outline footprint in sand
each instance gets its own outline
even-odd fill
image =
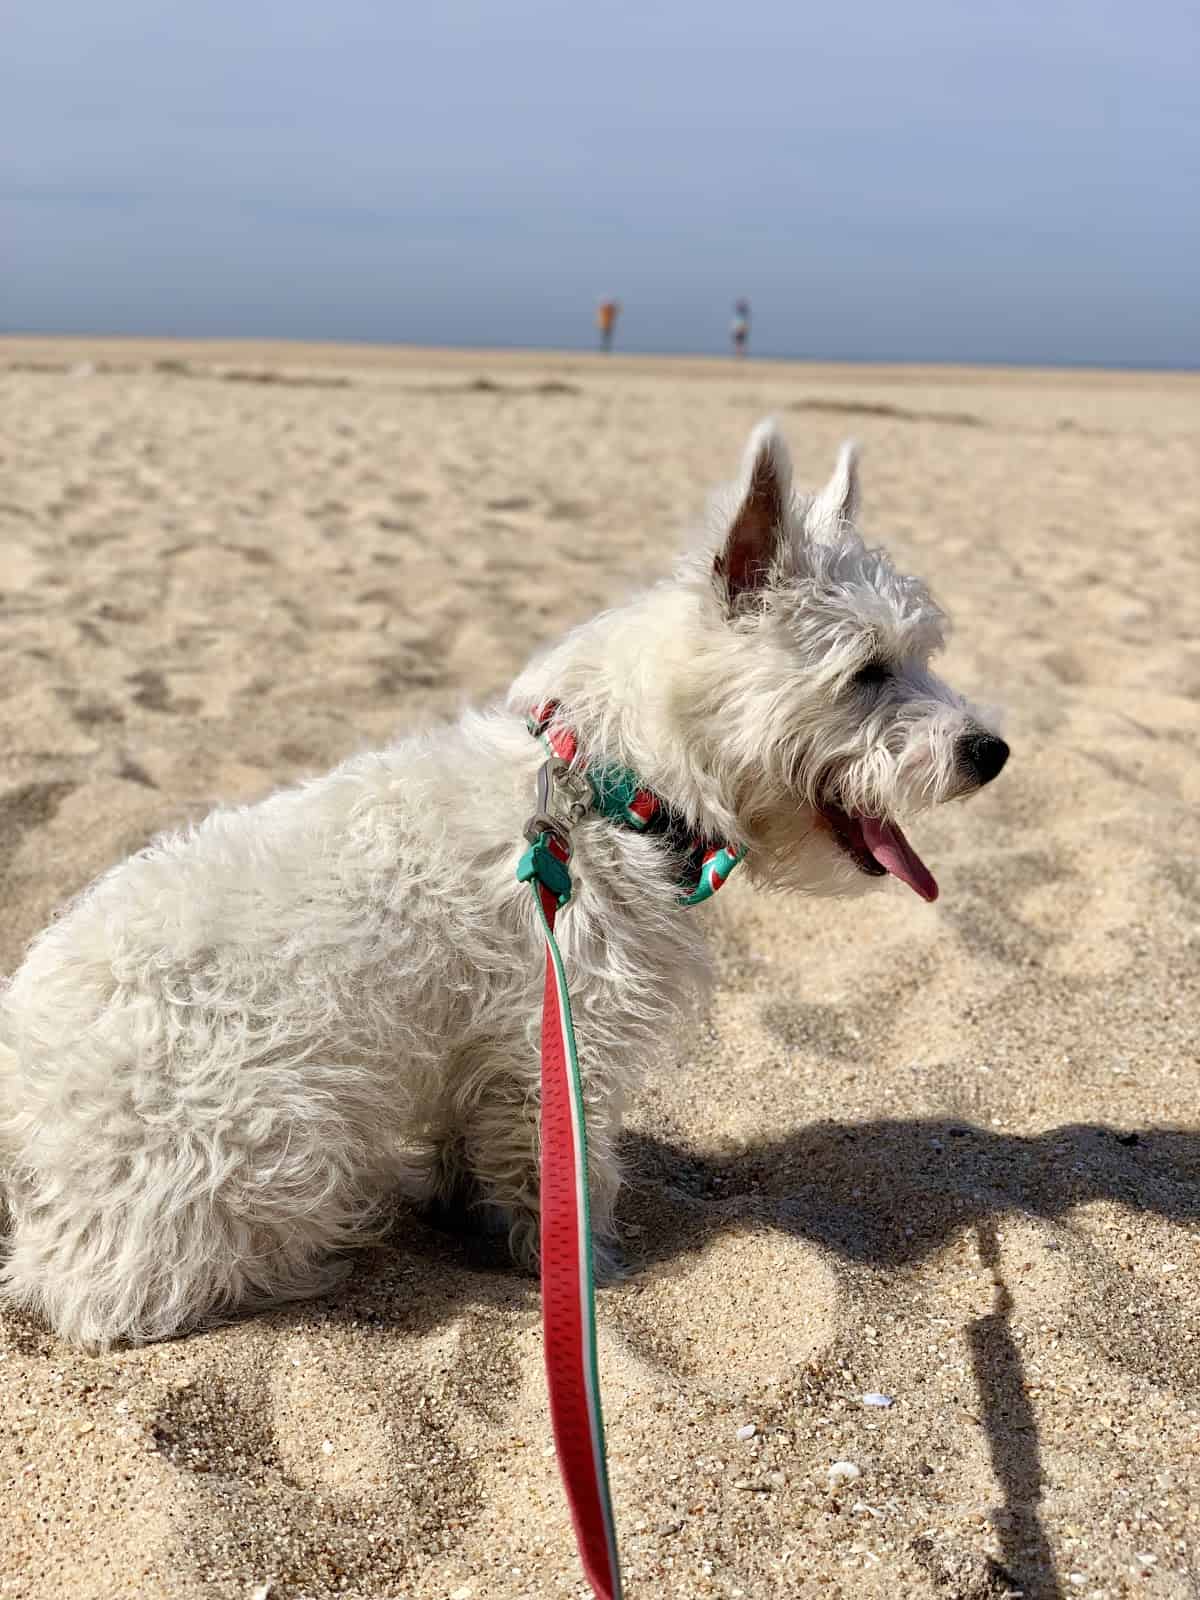
[[[612,1322],[640,1349],[651,1353],[665,1375],[700,1387],[724,1400],[752,1394],[782,1373],[813,1360],[837,1336],[841,1299],[837,1274],[826,1256],[805,1242],[740,1225],[714,1239],[701,1253],[655,1269],[638,1280],[636,1293],[616,1296],[611,1307]],[[786,1294],[763,1295],[743,1286],[787,1282]],[[711,1313],[719,1305],[719,1320]]]
[[[68,780],[29,782],[0,795],[0,879],[7,875],[11,863],[27,834],[53,821],[61,805],[79,787],[76,782]]]
[[[149,1429],[154,1448],[176,1473],[177,1534],[169,1565],[202,1574],[219,1553],[222,1565],[249,1587],[269,1572],[280,1594],[339,1591],[366,1597],[408,1594],[411,1574],[455,1539],[479,1506],[478,1469],[459,1436],[465,1389],[486,1379],[495,1362],[475,1351],[478,1335],[469,1316],[424,1337],[368,1330],[335,1317],[330,1321],[295,1320],[284,1313],[249,1334],[253,1358],[245,1360],[245,1336],[238,1337],[238,1360],[228,1366],[222,1360],[222,1335],[215,1334],[186,1382],[159,1404]],[[500,1368],[491,1379],[503,1378],[503,1341],[493,1341]]]
[[[128,676],[127,681],[135,687],[132,698],[137,705],[154,712],[189,716],[200,710],[201,701],[194,697],[175,698],[170,691],[166,678],[159,670],[146,668]]]

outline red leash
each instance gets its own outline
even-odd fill
[[[539,771],[537,811],[524,830],[529,844],[516,873],[532,887],[546,950],[541,1073],[541,1267],[544,1350],[552,1425],[559,1463],[584,1571],[598,1600],[621,1600],[621,1585],[615,1527],[608,1481],[597,1363],[586,1132],[582,1089],[565,972],[554,931],[557,912],[571,899],[570,828],[591,810],[637,832],[661,830],[671,817],[659,798],[622,769],[579,770],[577,740],[567,725],[553,725],[559,707],[553,701],[531,715],[530,731],[542,737],[551,755]],[[718,890],[741,858],[742,850],[691,837],[686,843],[679,902],[684,907],[700,903]]]
[[[553,1431],[584,1572],[600,1600],[619,1600],[621,1589],[615,1527],[608,1482],[597,1365],[585,1122],[566,981],[553,932],[557,898],[541,884],[537,889],[547,938],[542,1051],[541,1260],[544,1350]]]
[[[582,1565],[598,1600],[621,1600],[621,1585],[615,1527],[608,1481],[597,1363],[585,1116],[567,985],[554,930],[557,912],[570,896],[569,839],[543,803],[529,830],[543,824],[518,868],[518,876],[532,884],[546,946],[541,1075],[541,1268],[544,1350],[552,1428]]]

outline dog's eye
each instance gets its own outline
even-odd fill
[[[852,681],[855,687],[876,687],[887,681],[891,675],[890,670],[884,662],[879,660],[872,660],[859,669],[853,676]]]

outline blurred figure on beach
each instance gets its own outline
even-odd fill
[[[750,305],[747,299],[742,298],[735,302],[734,310],[735,314],[731,327],[731,339],[735,356],[743,356],[746,352],[750,326]]]
[[[616,323],[620,310],[620,303],[614,299],[606,298],[600,301],[597,312],[597,325],[599,330],[601,348],[606,352],[611,349]]]

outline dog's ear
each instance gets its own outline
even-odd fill
[[[858,448],[854,440],[847,440],[841,446],[834,471],[829,481],[811,503],[805,517],[805,531],[813,539],[827,541],[836,538],[842,524],[852,524],[856,519],[860,502],[860,488],[858,472]]]
[[[786,536],[792,489],[792,468],[787,448],[774,423],[768,420],[755,427],[747,446],[736,509],[714,563],[714,578],[731,608],[764,587]]]

